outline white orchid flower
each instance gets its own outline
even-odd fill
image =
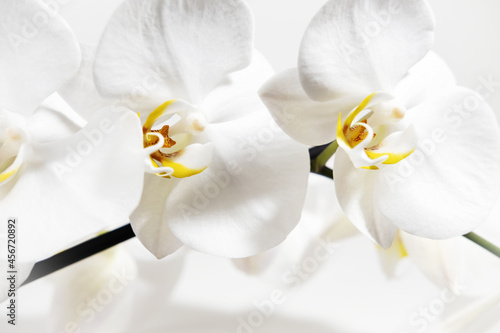
[[[19,270],[17,284],[26,278],[34,262],[50,256],[107,228],[126,223],[130,214],[138,203],[142,188],[144,164],[134,161],[144,155],[142,145],[136,142],[142,137],[139,121],[134,113],[95,117],[83,127],[71,117],[68,108],[54,92],[68,82],[80,66],[80,51],[75,38],[70,29],[62,19],[41,1],[35,0],[2,1],[0,6],[0,97],[0,244],[2,249],[14,249],[12,262],[6,262],[7,254],[0,259],[0,266],[3,272]],[[4,278],[0,298],[4,299]]]
[[[414,0],[402,2],[383,0],[331,0],[314,17],[304,35],[300,50],[298,68],[283,72],[266,83],[259,94],[284,131],[300,142],[312,145],[325,144],[336,139],[340,147],[335,155],[334,168],[335,183],[341,207],[357,228],[384,248],[389,247],[399,229],[421,237],[440,239],[458,236],[471,231],[485,221],[499,193],[500,187],[499,159],[500,155],[500,141],[499,130],[493,113],[489,107],[478,95],[467,89],[455,86],[453,77],[444,63],[434,53],[428,53],[433,39],[434,20],[428,4],[425,0]]]
[[[161,258],[175,251],[184,244],[203,252],[232,257],[244,257],[263,251],[280,243],[298,222],[304,199],[309,167],[307,148],[291,140],[275,124],[257,95],[257,89],[273,74],[268,64],[259,54],[254,55],[252,34],[253,22],[249,8],[240,0],[204,1],[194,0],[180,1],[160,0],[148,1],[128,0],[117,9],[104,32],[96,52],[92,76],[84,70],[71,86],[80,87],[94,85],[108,103],[117,104],[124,103],[140,115],[144,137],[141,141],[150,155],[145,162],[147,167],[142,201],[131,217],[131,224],[140,241],[157,257]],[[97,109],[99,105],[70,94],[64,94],[66,100],[77,109],[84,109],[85,104]]]

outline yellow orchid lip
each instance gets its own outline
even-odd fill
[[[165,178],[184,178],[196,175],[204,171],[207,167],[207,165],[196,167],[189,166],[185,163],[179,162],[182,160],[187,148],[190,144],[192,133],[179,133],[175,135],[180,139],[173,139],[170,134],[173,125],[164,125],[159,129],[152,129],[161,117],[167,115],[176,115],[170,110],[177,102],[177,100],[169,100],[161,105],[151,112],[145,121],[143,127],[143,144],[144,148],[153,148],[154,151],[149,155],[150,162],[154,169],[171,170],[171,172],[161,171],[163,172],[155,172],[156,175]],[[201,132],[204,128],[199,119],[194,118],[187,120],[193,132]],[[161,137],[163,144],[159,145]]]
[[[13,127],[7,127],[3,133],[4,139],[0,146],[0,186],[1,186],[14,178],[14,177],[20,169],[24,161],[25,143],[26,136],[23,130],[15,126]]]
[[[7,160],[3,161],[3,169],[0,173],[0,186],[1,186],[12,180],[21,168],[24,162],[25,149],[25,145],[22,145],[17,153],[17,155],[12,157]]]
[[[382,124],[377,127],[380,131],[383,137],[377,137],[377,130],[375,130],[369,125],[368,120],[375,112],[369,107],[373,106],[373,99],[378,93],[373,93],[368,96],[354,109],[349,114],[344,122],[342,122],[342,115],[339,114],[337,126],[337,140],[340,146],[346,151],[356,167],[371,170],[379,170],[379,164],[396,164],[413,153],[415,149],[413,142],[401,143],[396,144],[394,139],[397,135],[402,136],[406,130],[388,135],[383,131],[384,125]],[[402,117],[400,111],[399,115]]]
[[[20,168],[15,168],[15,169],[3,172],[4,173],[0,173],[0,184],[1,184],[13,176],[19,169]]]
[[[374,150],[369,150],[372,148],[369,148],[365,149],[366,154],[372,159],[376,159],[385,156],[389,156],[386,160],[381,163],[384,164],[395,164],[399,162],[407,157],[413,153],[415,149],[413,149],[409,151],[404,153],[384,152],[377,152],[373,149]]]

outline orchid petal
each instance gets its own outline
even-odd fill
[[[69,82],[58,91],[58,92],[67,103],[83,118],[88,120],[92,117],[94,113],[113,104],[118,105],[122,102],[121,104],[126,105],[126,101],[115,101],[107,100],[99,95],[95,86],[93,74],[93,68],[95,53],[95,48],[87,45],[80,45],[82,59],[80,67],[78,71]]]
[[[392,244],[388,249],[383,249],[377,246],[381,266],[385,274],[390,278],[399,277],[406,268],[406,267],[402,265],[404,259],[408,257],[408,253],[405,245],[400,235],[400,232],[398,232]]]
[[[290,136],[299,142],[313,146],[325,144],[336,139],[336,124],[338,116],[340,112],[349,112],[361,102],[365,96],[360,95],[356,96],[349,95],[337,98],[329,102],[322,103],[312,100],[304,91],[300,83],[298,73],[296,69],[290,69],[275,76],[264,85],[259,92],[260,96],[279,126]]]
[[[309,167],[306,147],[295,143],[280,131],[265,112],[255,112],[249,116],[225,123],[211,124],[205,131],[208,140],[214,143],[214,158],[208,169],[198,175],[184,179],[172,191],[167,200],[168,224],[175,236],[185,244],[199,251],[230,257],[246,257],[263,251],[280,243],[298,222],[304,198]],[[288,196],[276,196],[278,190]]]
[[[122,98],[129,95],[143,109],[150,109],[167,100],[178,98],[197,104],[229,73],[242,69],[250,63],[252,52],[252,37],[253,23],[249,8],[241,1],[227,0],[217,1],[195,0],[170,1],[158,0],[149,1],[135,0],[127,0],[115,13],[104,32],[97,50],[94,70],[97,88],[106,97]]]
[[[391,91],[410,68],[418,62],[429,51],[433,38],[434,21],[431,10],[427,2],[423,0],[413,0],[404,2],[377,0],[338,0],[328,2],[312,20],[303,37],[299,57],[299,69],[302,85],[309,96],[316,101],[327,101],[350,94],[360,94],[366,96],[375,91]]]
[[[20,0],[18,1],[1,1],[0,6],[0,50],[2,50],[2,56],[0,60],[0,107],[25,115],[31,114],[40,103],[51,94],[64,85],[78,69],[80,61],[79,45],[66,22],[43,2],[38,0]]]
[[[359,233],[343,214],[338,204],[332,180],[310,172],[307,192],[300,222],[283,243],[276,247],[248,258],[232,259],[236,266],[248,274],[263,274],[270,277],[273,283],[280,282],[284,271],[290,268],[303,263],[310,257],[320,258],[322,261],[334,252],[334,248],[343,241]]]
[[[417,105],[422,101],[432,98],[436,96],[444,91],[454,87],[456,83],[455,77],[448,65],[434,52],[430,51],[423,59],[413,66],[396,86],[393,93],[399,103],[409,109]]]
[[[401,234],[406,248],[413,261],[425,275],[437,285],[443,288],[448,288],[454,292],[469,296],[477,296],[489,294],[493,290],[499,286],[498,279],[500,276],[500,264],[497,258],[464,237],[460,237],[443,240],[435,240],[418,237],[402,232]]]
[[[380,210],[394,225],[411,234],[427,238],[440,239],[459,236],[472,230],[485,221],[500,193],[500,175],[497,171],[500,167],[500,132],[493,112],[480,96],[467,89],[458,87],[443,93],[440,97],[424,102],[406,113],[404,120],[414,125],[419,140],[418,147],[414,153],[404,160],[383,170],[379,176],[380,180],[376,202]]]
[[[427,277],[437,285],[442,288],[448,288],[455,293],[462,293],[464,282],[464,252],[460,245],[460,241],[456,238],[443,240],[435,240],[423,238],[411,235],[401,231],[401,238],[406,249],[412,260]]]
[[[144,189],[139,205],[131,216],[131,225],[136,235],[143,245],[153,254],[158,258],[162,258],[178,250],[183,244],[172,233],[166,221],[169,218],[170,212],[166,210],[166,200],[177,183],[175,179],[164,179],[155,175],[151,175],[145,174]]]
[[[110,115],[92,120],[86,127],[68,139],[59,142],[43,144],[31,144],[32,150],[15,181],[0,188],[0,217],[4,220],[10,217],[18,217],[22,232],[23,246],[19,248],[19,257],[26,261],[37,261],[73,245],[82,239],[110,227],[115,227],[127,223],[130,214],[139,201],[144,173],[143,165],[142,136],[138,117],[132,113],[120,115]],[[25,209],[29,202],[30,210]]]
[[[77,115],[65,102],[57,93],[55,93],[45,100],[26,121],[26,132],[30,134],[30,139],[38,143],[47,143],[66,139],[80,130],[87,123]]]
[[[256,275],[260,274],[270,267],[275,263],[280,252],[279,246],[278,246],[252,256],[240,258],[233,258],[232,261],[235,266],[240,270],[247,274],[252,275]],[[280,266],[284,262],[279,261]]]
[[[397,232],[397,229],[386,217],[379,208],[377,200],[379,193],[377,186],[378,180],[378,171],[355,168],[346,152],[340,149],[335,154],[334,168],[336,193],[341,207],[349,219],[362,233],[366,235],[383,248],[386,249],[390,247]]]
[[[236,72],[230,74],[213,90],[208,94],[203,102],[203,109],[207,111],[207,122],[212,123],[225,122],[243,117],[255,111],[255,100],[254,96],[257,88],[262,86],[266,80],[270,78],[274,73],[273,69],[265,57],[255,50],[251,64],[243,70]],[[236,103],[239,107],[233,107]]]

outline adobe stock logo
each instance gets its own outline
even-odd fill
[[[456,281],[452,285],[440,291],[439,296],[431,300],[425,305],[420,307],[417,311],[413,312],[409,319],[409,322],[412,328],[411,332],[423,333],[429,328],[430,324],[436,321],[449,305],[457,300],[466,289],[466,286],[463,285]],[[400,333],[410,333],[407,330]]]

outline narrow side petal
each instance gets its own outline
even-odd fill
[[[336,139],[336,127],[338,116],[340,112],[348,113],[362,101],[365,96],[358,96],[352,95],[339,97],[327,102],[317,102],[311,99],[305,92],[301,86],[297,69],[290,69],[276,75],[268,81],[265,84],[259,91],[259,95],[277,123],[287,134],[297,141],[305,144],[313,146],[325,144]]]
[[[336,153],[334,163],[335,186],[338,200],[342,209],[352,223],[357,227],[359,231],[366,235],[384,249],[388,249],[391,245],[398,230],[382,212],[379,207],[379,189],[377,175],[379,171],[373,170],[367,170],[354,167],[349,157],[343,150],[339,149]]]
[[[203,109],[207,111],[207,122],[212,123],[225,122],[243,117],[255,111],[255,93],[274,73],[273,69],[265,57],[255,50],[254,51],[252,62],[249,66],[244,69],[229,75],[213,90],[208,94],[203,102]]]
[[[86,122],[78,116],[72,108],[61,98],[59,94],[54,93],[39,106],[31,116],[26,119],[26,132],[30,134],[30,139],[38,143],[46,143],[58,141],[66,139],[77,132],[82,129]]]
[[[172,179],[166,179],[153,175],[145,174],[144,188],[140,203],[137,208],[131,216],[131,224],[136,235],[143,245],[154,255],[160,259],[174,252],[183,245],[173,234],[168,225],[169,213],[166,209],[166,205],[167,199],[171,192],[178,182],[178,180]]]

